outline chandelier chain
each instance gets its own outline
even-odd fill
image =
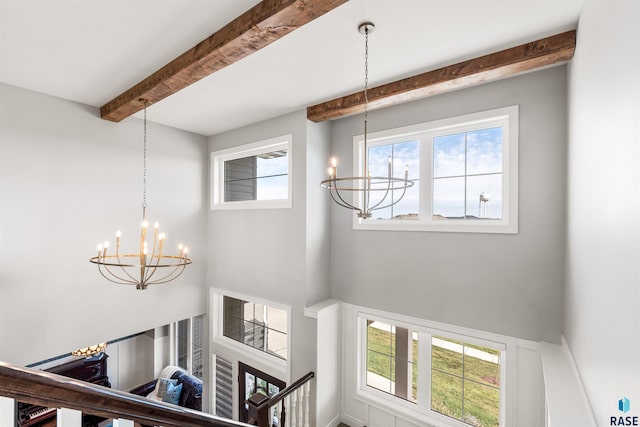
[[[364,91],[365,103],[364,108],[364,116],[366,121],[368,114],[368,48],[369,30],[366,26],[364,30],[365,32],[365,68]]]
[[[146,200],[147,186],[147,109],[148,101],[143,100],[144,106],[144,122],[143,145],[143,204],[142,202],[143,211],[147,206]]]

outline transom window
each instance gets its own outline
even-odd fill
[[[291,135],[284,136],[212,153],[212,209],[282,208],[291,206]]]
[[[503,382],[505,368],[503,362],[507,344],[490,341],[475,337],[453,335],[447,332],[370,316],[362,314],[360,318],[363,338],[361,394],[374,398],[378,403],[388,401],[390,406],[399,405],[399,411],[413,413],[415,417],[424,419],[424,414],[451,426],[502,427],[505,412],[504,401],[505,392]]]
[[[517,136],[518,106],[504,108],[448,119],[379,132],[368,135],[368,158],[369,168],[373,176],[385,176],[389,157],[392,162],[393,176],[402,177],[406,166],[415,185],[409,188],[398,203],[388,208],[376,211],[371,219],[361,220],[354,217],[354,229],[414,230],[468,232],[517,233],[517,163],[518,143]],[[356,136],[354,140],[354,168],[361,173],[363,136]],[[395,200],[402,196],[401,190],[394,190],[390,196]]]
[[[288,312],[262,304],[243,300],[227,296],[223,296],[223,335],[226,337],[283,360],[287,359],[288,342],[287,338],[288,324]]]

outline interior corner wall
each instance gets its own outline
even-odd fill
[[[208,215],[208,252],[207,275],[209,286],[290,306],[292,310],[291,335],[292,347],[289,352],[292,379],[296,379],[315,369],[316,351],[316,329],[315,320],[304,317],[307,289],[306,285],[307,277],[306,217],[307,211],[306,191],[307,149],[307,130],[306,111],[300,111],[209,137],[209,150],[214,151],[251,143],[287,134],[293,134],[292,155],[293,204],[291,208],[279,209],[211,210]]]
[[[306,238],[307,274],[306,308],[328,299],[331,291],[330,282],[330,268],[326,265],[330,255],[330,198],[326,191],[319,185],[320,181],[326,178],[326,166],[329,160],[330,148],[330,138],[331,122],[316,123],[307,121],[306,196],[307,209],[306,216]]]
[[[113,238],[116,230],[121,228],[123,249],[135,251],[142,214],[142,121],[133,117],[116,124],[99,118],[99,109],[0,83],[0,325],[0,359],[20,366],[68,353],[77,348],[137,333],[202,313],[206,310],[205,283],[205,206],[206,137],[151,123],[148,127],[148,219],[158,221],[167,234],[166,248],[177,246],[179,238],[189,245],[194,262],[175,282],[139,291],[134,287],[114,284],[101,277],[89,258],[95,255],[97,243]],[[148,116],[153,117],[152,106]]]
[[[611,416],[640,416],[640,262],[640,144],[640,58],[638,47],[640,36],[640,3],[635,1],[586,1],[580,18],[576,51],[569,70],[568,223],[567,254],[567,275],[565,303],[565,338],[570,348],[598,424],[609,425]],[[631,401],[631,410],[626,413],[618,411],[618,401],[624,397]]]
[[[331,248],[332,297],[350,303],[535,341],[544,340],[560,342],[562,327],[565,237],[566,84],[566,66],[560,66],[370,112],[368,125],[371,132],[519,104],[519,231],[518,235],[433,232],[353,231],[351,222],[352,212],[336,206],[332,207]],[[335,121],[332,134],[332,151],[341,162],[341,169],[346,176],[351,172],[353,136],[362,134],[362,116],[355,116]]]

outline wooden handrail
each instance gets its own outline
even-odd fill
[[[292,392],[300,387],[315,376],[314,372],[310,372],[273,396],[266,402],[259,407],[266,405],[270,407],[274,406]]]
[[[101,416],[107,418],[120,418],[130,420],[145,425],[161,425],[167,427],[222,427],[249,426],[242,423],[214,416],[206,413],[188,409],[124,392],[43,371],[34,370],[0,362],[0,396],[10,397],[18,401],[46,407],[75,409],[85,414]]]
[[[269,413],[270,409],[276,405],[289,395],[303,386],[315,376],[314,372],[310,372],[296,381],[270,398],[262,393],[258,393],[259,399],[249,398],[246,402],[249,406],[249,423],[260,426],[271,426],[271,422]],[[280,421],[280,425],[286,425],[285,423],[287,415],[285,406],[283,403],[281,415],[279,415]],[[258,399],[261,403],[257,403]]]

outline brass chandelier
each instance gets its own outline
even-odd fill
[[[121,232],[117,230],[115,253],[109,253],[110,243],[106,241],[97,246],[97,256],[90,258],[90,262],[97,264],[100,274],[108,280],[115,283],[129,285],[135,285],[137,289],[141,290],[145,289],[150,285],[165,283],[172,281],[182,274],[186,266],[193,262],[188,256],[188,247],[179,244],[179,255],[166,255],[164,251],[165,233],[159,231],[159,224],[155,222],[150,246],[147,241],[149,224],[146,218],[147,158],[147,107],[150,103],[146,100],[140,99],[144,106],[144,134],[143,157],[143,189],[142,220],[138,252],[132,253],[120,253]]]
[[[391,155],[388,159],[388,171],[387,176],[372,176],[368,164],[367,124],[368,120],[368,39],[375,27],[372,22],[366,22],[359,25],[358,31],[365,36],[365,48],[364,109],[364,134],[362,176],[338,177],[337,168],[337,161],[334,157],[328,170],[329,178],[321,181],[320,185],[327,190],[335,203],[342,207],[356,211],[359,219],[371,218],[373,211],[387,208],[397,203],[404,197],[406,190],[414,185],[413,181],[408,179],[408,166],[405,166],[404,177],[393,177],[393,167]],[[401,195],[394,200],[394,191],[401,191]],[[386,199],[391,192],[391,200]]]

